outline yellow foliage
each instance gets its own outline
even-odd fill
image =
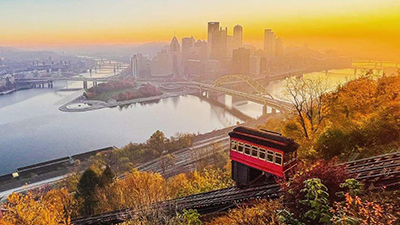
[[[205,224],[208,225],[257,225],[274,225],[281,224],[278,219],[277,210],[278,210],[283,208],[280,202],[271,200],[271,201],[267,200],[263,200],[258,202],[253,206],[245,206],[234,209],[223,215],[213,219],[212,221]]]
[[[229,187],[234,185],[233,181],[230,177],[230,172],[220,169],[204,169],[203,171],[199,172],[196,171],[192,173],[184,174],[180,174],[168,180],[168,193],[172,198],[179,197],[219,189]]]
[[[0,222],[3,225],[51,225],[57,225],[62,224],[66,225],[70,224],[70,216],[69,212],[64,210],[64,204],[68,202],[73,205],[66,189],[52,191],[36,200],[31,192],[25,195],[13,193],[8,198],[8,202],[5,207],[7,211]]]
[[[97,197],[98,203],[95,212],[100,213],[123,208],[132,207],[138,208],[143,207],[155,202],[165,200],[167,196],[166,193],[166,181],[159,173],[141,172],[135,169],[130,173],[125,174],[125,179],[118,180],[103,189],[99,189],[97,192]]]

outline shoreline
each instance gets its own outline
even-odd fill
[[[59,110],[63,112],[83,112],[96,110],[106,108],[113,108],[119,106],[124,106],[133,104],[150,102],[159,100],[172,97],[177,97],[183,95],[191,94],[191,92],[180,91],[182,92],[166,92],[161,95],[142,98],[132,99],[131,100],[107,102],[96,100],[89,100],[85,99],[81,96],[59,107]],[[77,104],[77,108],[71,108],[68,106],[72,106]],[[79,105],[82,104],[83,106]]]
[[[92,156],[96,154],[93,153],[111,151],[119,148],[112,146],[101,149],[88,151],[67,157],[60,158],[34,164],[19,168],[18,167],[17,171],[27,170],[23,173],[28,175],[26,177],[22,176],[18,178],[12,178],[12,174],[4,174],[0,176],[3,178],[3,184],[0,183],[0,197],[5,197],[14,192],[18,193],[32,190],[38,188],[45,188],[55,184],[70,174],[73,165],[65,158],[72,159],[78,159],[84,163]],[[215,139],[215,137],[223,135],[227,137],[227,133],[239,124],[234,125],[218,129],[214,129],[203,133],[194,134],[193,146],[206,143],[208,141]],[[250,121],[244,122],[240,124],[254,127],[264,122],[272,114],[269,114]],[[160,159],[160,157],[137,166],[137,168],[142,168],[147,166]],[[175,153],[180,153],[178,152],[188,149],[186,148],[182,149],[178,149]],[[35,174],[29,172],[36,172],[37,170],[41,173]],[[3,201],[7,199],[4,198]]]
[[[14,89],[9,90],[1,92],[0,91],[0,95],[6,95],[14,92],[18,90],[14,88]]]

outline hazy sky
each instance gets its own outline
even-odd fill
[[[231,32],[234,25],[240,24],[244,27],[245,41],[261,48],[264,28],[272,28],[284,41],[285,45],[294,44],[298,45],[307,44],[318,49],[336,49],[344,53],[371,54],[375,57],[400,58],[400,0],[113,0],[0,0],[0,45],[29,46],[98,44],[143,43],[157,41],[167,41],[171,39],[175,31],[179,38],[190,35],[200,38],[206,39],[207,21],[218,21]]]

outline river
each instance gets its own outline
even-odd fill
[[[227,109],[213,105],[194,96],[183,96],[160,100],[156,103],[144,104],[135,104],[123,109],[117,108],[109,108],[85,112],[73,113],[62,112],[57,108],[82,94],[82,91],[58,91],[66,86],[70,88],[81,87],[81,82],[70,83],[60,81],[55,83],[54,89],[34,89],[19,91],[0,97],[0,174],[12,172],[18,167],[110,146],[120,147],[132,142],[137,143],[146,141],[157,129],[163,131],[167,136],[171,136],[179,132],[202,133],[233,125],[242,120],[229,113]],[[261,116],[262,106],[254,103],[245,102],[234,106],[240,111],[253,117]],[[333,83],[342,82],[349,77],[339,73],[352,74],[351,70],[332,71],[331,77],[335,78]],[[270,83],[268,89],[278,96],[281,91],[281,82]],[[104,76],[104,70],[102,74],[96,76]]]

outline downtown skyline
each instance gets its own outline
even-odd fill
[[[119,1],[116,5],[107,0],[93,1],[89,0],[79,1],[74,0],[66,2],[58,1],[40,0],[33,2],[24,0],[20,1],[4,0],[0,12],[0,19],[3,31],[0,37],[0,46],[30,47],[37,46],[103,45],[124,44],[140,44],[152,42],[168,42],[175,32],[179,39],[193,35],[198,39],[207,40],[207,21],[218,21],[230,28],[227,34],[232,35],[234,25],[240,24],[244,30],[244,44],[250,44],[263,49],[264,30],[271,27],[284,41],[286,46],[291,45],[307,45],[318,50],[334,49],[345,55],[356,56],[365,54],[374,55],[379,58],[388,59],[399,59],[400,44],[398,40],[400,36],[400,6],[399,1],[392,0],[376,1],[369,0],[365,1],[325,1],[305,0],[297,2],[286,1],[269,1],[253,0],[249,2],[233,1],[213,1],[191,2],[174,0],[164,1],[153,0],[148,2]]]

